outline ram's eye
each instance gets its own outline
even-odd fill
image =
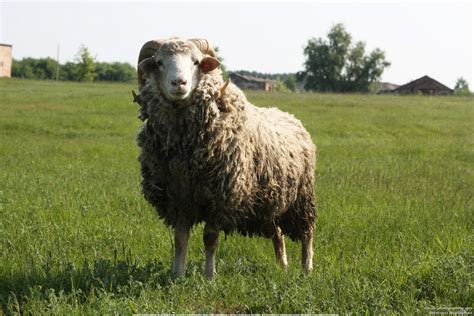
[[[199,65],[199,61],[197,59],[194,63],[194,65]]]
[[[157,61],[156,64],[159,66],[163,66],[163,63],[161,61]]]

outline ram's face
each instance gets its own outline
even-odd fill
[[[169,99],[174,100],[184,100],[189,96],[196,86],[199,78],[199,67],[201,56],[192,52],[186,52],[188,53],[168,54],[155,54],[155,62],[158,72],[158,82],[162,92],[164,92]]]
[[[144,60],[139,66],[148,76],[154,79],[165,97],[172,101],[182,101],[188,98],[197,85],[202,74],[213,70],[219,66],[219,62],[214,57],[204,56],[191,42],[178,42],[174,41],[169,43],[164,43],[153,56]]]

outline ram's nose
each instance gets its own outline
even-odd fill
[[[177,78],[179,79],[172,80],[171,83],[174,86],[185,86],[187,84],[187,80],[186,80],[182,78]]]

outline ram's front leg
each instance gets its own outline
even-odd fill
[[[175,257],[173,263],[172,271],[175,276],[183,276],[185,272],[185,261],[187,252],[187,248],[189,236],[190,226],[188,222],[184,220],[178,220],[175,229]]]
[[[287,269],[288,265],[287,257],[286,253],[284,237],[280,228],[281,227],[276,227],[273,238],[272,239],[276,257],[279,264],[285,269]]]
[[[210,223],[206,223],[204,230],[203,236],[203,240],[205,248],[205,252],[206,260],[204,270],[204,274],[208,279],[212,279],[215,273],[215,257],[218,241],[219,232],[216,225]]]

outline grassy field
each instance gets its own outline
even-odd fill
[[[236,235],[220,238],[216,279],[210,283],[201,276],[204,259],[200,227],[193,229],[185,278],[173,279],[170,274],[172,232],[162,224],[140,193],[138,154],[135,138],[139,124],[137,106],[131,103],[130,84],[87,84],[8,80],[0,82],[0,297],[3,313],[52,313],[56,314],[193,312],[246,313],[328,313],[364,312],[427,313],[428,307],[474,307],[474,207],[474,100],[470,98],[413,96],[408,97],[363,95],[248,93],[249,100],[260,106],[272,105],[294,114],[303,121],[318,147],[317,183],[318,209],[314,250],[315,269],[310,276],[302,275],[299,266],[299,245],[288,241],[289,271],[283,272],[275,262],[271,241],[261,238],[249,238]]]

